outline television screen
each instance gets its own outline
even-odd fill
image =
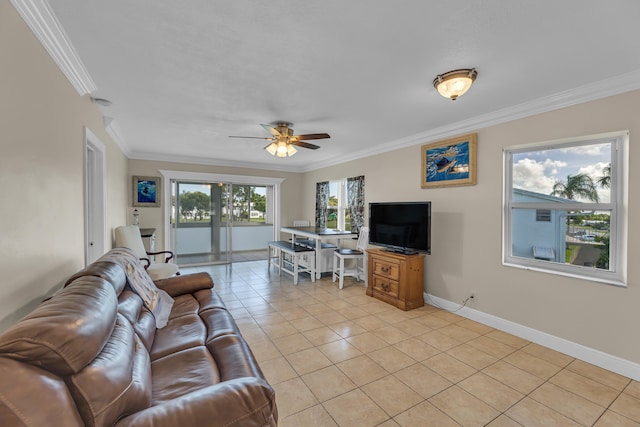
[[[430,239],[431,211],[431,202],[387,202],[383,203],[369,203],[369,240],[372,245],[382,246],[391,251],[408,254],[422,252],[431,254]]]

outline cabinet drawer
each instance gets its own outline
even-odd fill
[[[399,273],[400,269],[399,264],[376,258],[373,258],[373,274],[383,276],[389,278],[393,280],[399,280]]]
[[[387,278],[374,275],[373,278],[373,287],[374,291],[376,291],[387,294],[396,298],[398,297],[399,282],[392,280]]]

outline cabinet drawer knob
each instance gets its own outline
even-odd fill
[[[381,272],[385,273],[389,273],[390,269],[389,266],[382,266],[381,268]]]

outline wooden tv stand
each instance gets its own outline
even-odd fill
[[[395,306],[405,311],[424,306],[424,293],[424,254],[408,255],[394,253],[378,249],[367,250],[368,262],[368,282],[366,294]]]

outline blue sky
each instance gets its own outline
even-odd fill
[[[567,176],[582,173],[589,175],[595,181],[603,176],[603,170],[611,161],[611,144],[604,143],[544,150],[535,150],[524,153],[514,153],[513,158],[513,187],[520,188],[544,194],[550,194],[556,181],[566,182]],[[610,202],[610,193],[609,189],[598,188],[600,202]]]

